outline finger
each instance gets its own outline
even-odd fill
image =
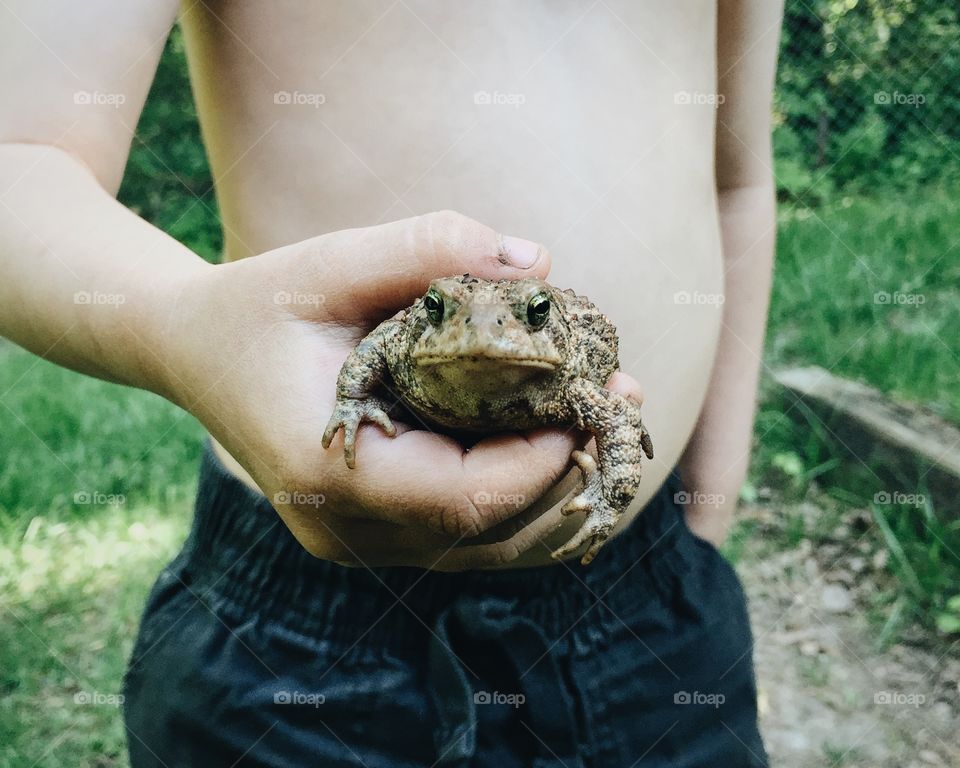
[[[316,509],[299,509],[289,505],[280,505],[278,511],[290,530],[304,548],[317,558],[355,567],[376,567],[396,565],[417,565],[432,556],[433,560],[451,544],[445,538],[411,528],[376,520],[349,518],[334,514],[317,514]]]
[[[379,519],[411,525],[423,526],[439,534],[462,538],[472,537],[521,512],[551,488],[569,467],[569,455],[576,446],[577,433],[554,429],[542,429],[523,434],[496,435],[482,440],[467,451],[454,439],[422,430],[408,430],[392,439],[370,433],[363,434],[363,446],[352,474],[340,480],[350,483],[351,493],[365,511]]]
[[[578,485],[571,471],[562,482],[554,486],[530,509],[498,525],[478,537],[463,542],[457,546],[446,550],[441,558],[431,565],[434,569],[451,571],[502,566],[511,563],[528,550],[536,548],[549,556],[557,541],[566,542],[579,528],[581,523],[564,518],[561,512],[564,502],[569,500],[577,491]]]
[[[611,376],[606,385],[606,389],[624,396],[633,401],[638,405],[642,405],[644,400],[644,393],[638,381],[628,374],[621,371],[617,371]]]
[[[590,545],[587,550],[583,555],[581,559],[581,564],[585,566],[590,564],[595,558],[608,539],[603,536],[594,536]]]
[[[333,318],[352,323],[391,313],[406,306],[425,291],[431,279],[467,273],[489,280],[531,277],[545,278],[549,270],[550,258],[545,247],[525,239],[501,235],[491,228],[454,211],[441,211],[368,228],[339,231],[283,248],[274,253],[304,256],[298,276],[298,292],[309,292],[309,286],[337,286],[337,291],[323,295],[322,310]]]

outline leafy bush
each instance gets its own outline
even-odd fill
[[[960,50],[954,45],[960,34],[960,14],[955,4],[944,4],[930,0],[823,0],[812,3],[788,3],[783,32],[775,103],[777,171],[780,196],[814,204],[830,196],[834,190],[868,192],[882,187],[904,192],[955,178],[960,168],[960,154],[953,149],[960,137],[960,91],[957,74],[960,63]]]

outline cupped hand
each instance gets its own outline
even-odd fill
[[[573,430],[545,429],[487,437],[469,448],[418,423],[398,424],[393,438],[376,425],[363,425],[358,433],[356,468],[346,467],[340,437],[325,451],[320,441],[335,402],[336,378],[350,350],[376,325],[423,294],[433,277],[466,273],[490,280],[548,276],[550,261],[545,249],[529,241],[502,236],[484,225],[454,212],[439,212],[373,227],[335,232],[243,260],[210,268],[182,288],[170,328],[170,385],[175,400],[194,415],[249,474],[302,545],[316,557],[359,566],[408,565],[447,570],[496,566],[511,561],[537,540],[532,536],[489,540],[490,532],[509,524],[556,485],[570,467],[569,455],[585,437]],[[612,384],[625,394],[637,391],[636,382],[623,375]]]

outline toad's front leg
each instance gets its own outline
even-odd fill
[[[370,422],[380,425],[388,436],[394,437],[396,429],[388,415],[389,405],[374,394],[385,378],[387,371],[385,345],[399,330],[400,326],[396,317],[383,322],[361,341],[344,362],[337,380],[337,401],[321,440],[322,446],[327,449],[341,426],[344,430],[344,455],[347,466],[354,469],[356,434],[361,423]]]
[[[551,554],[556,558],[562,558],[574,553],[585,544],[589,545],[581,560],[584,565],[589,564],[609,537],[614,527],[636,494],[641,476],[641,454],[653,459],[652,442],[642,423],[639,404],[582,378],[573,384],[569,393],[569,404],[576,416],[577,426],[592,433],[596,440],[598,460],[583,451],[576,451],[571,455],[583,473],[584,489],[561,509],[564,515],[587,512],[584,522],[575,537]]]

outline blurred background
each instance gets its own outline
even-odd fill
[[[960,402],[960,14],[955,4],[923,0],[787,1],[775,107],[776,176],[780,203],[777,263],[754,459],[738,525],[725,548],[747,586],[755,628],[763,728],[776,765],[960,765],[957,745],[960,667],[960,518],[944,464],[957,463]],[[202,429],[191,418],[157,397],[69,373],[0,340],[0,766],[127,765],[117,694],[146,592],[187,533]],[[208,259],[216,260],[221,244],[216,203],[193,108],[180,35],[173,32],[140,124],[119,199]],[[890,424],[902,424],[932,441],[927,447],[881,439],[848,406],[870,401]],[[867,385],[837,407],[837,394],[809,396],[790,369],[819,366],[814,383],[831,378],[841,396],[850,380]]]

